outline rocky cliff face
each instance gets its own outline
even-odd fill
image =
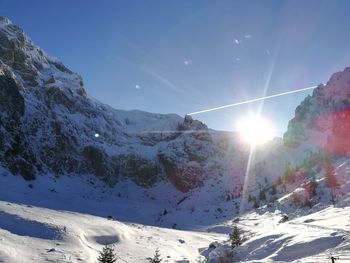
[[[348,155],[350,151],[349,137],[350,133],[350,68],[346,68],[344,71],[333,74],[329,81],[324,85],[320,85],[314,90],[312,95],[307,97],[295,110],[295,117],[289,123],[287,131],[284,135],[284,139],[285,145],[294,148],[302,147],[312,149],[322,149],[327,151],[332,154],[339,155]]]
[[[112,186],[125,177],[142,186],[148,187],[161,180],[170,180],[180,191],[187,191],[198,186],[218,168],[214,166],[219,147],[213,143],[208,129],[204,124],[189,117],[183,118],[174,114],[165,115],[148,113],[140,111],[126,111],[116,110],[87,96],[82,79],[78,74],[74,73],[56,59],[49,56],[29,39],[20,28],[14,25],[7,18],[0,18],[0,163],[14,174],[18,174],[29,180],[41,173],[53,173],[58,175],[66,173],[91,174],[98,176]]]

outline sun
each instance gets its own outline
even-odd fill
[[[236,123],[236,128],[244,141],[252,145],[262,144],[272,139],[275,135],[275,130],[271,122],[259,116],[251,114],[246,118],[241,120]]]

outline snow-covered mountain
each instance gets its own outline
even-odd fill
[[[130,179],[140,186],[149,187],[163,180],[170,181],[179,191],[186,192],[202,185],[205,180],[222,176],[227,180],[225,187],[230,194],[239,195],[249,155],[248,147],[240,144],[236,134],[209,130],[206,125],[188,116],[184,118],[174,114],[154,114],[136,110],[130,111],[116,110],[88,96],[81,77],[67,68],[57,59],[51,57],[33,43],[20,28],[14,25],[7,18],[0,18],[0,80],[1,84],[0,97],[1,102],[0,129],[0,163],[12,173],[21,175],[28,180],[34,179],[36,175],[52,173],[58,176],[69,173],[81,175],[92,174],[99,177],[111,186],[124,179]],[[271,174],[267,170],[274,168],[276,177],[287,162],[286,148],[277,140],[265,146],[263,151],[256,154],[258,169],[260,174]],[[269,159],[270,166],[265,169],[259,162],[262,158],[265,163]]]
[[[325,148],[337,155],[347,155],[350,148],[348,142],[344,142],[344,138],[348,135],[350,96],[350,66],[343,71],[333,74],[328,82],[320,85],[314,90],[312,95],[305,98],[295,111],[295,117],[289,122],[287,131],[284,135],[284,140],[287,146],[295,148],[301,145],[301,148]],[[338,143],[342,141],[341,145]]]
[[[220,149],[213,143],[207,126],[189,117],[183,118],[174,114],[154,114],[136,110],[130,111],[116,110],[88,96],[81,77],[67,68],[58,60],[48,55],[41,49],[35,46],[19,27],[15,26],[7,18],[0,18],[0,94],[1,106],[0,163],[14,174],[19,174],[28,179],[34,179],[36,175],[51,172],[58,175],[67,173],[84,174],[93,174],[101,178],[110,185],[114,185],[123,178],[128,178],[140,185],[148,187],[163,179],[170,180],[180,191],[187,191],[202,184],[203,180],[211,175],[216,168],[215,161],[217,153]]]
[[[233,219],[248,240],[234,252],[240,262],[329,262],[323,259],[332,252],[349,253],[349,223],[345,220],[331,220],[332,212],[344,217],[349,215],[350,167],[348,155],[350,149],[349,130],[350,68],[333,75],[326,85],[321,85],[301,103],[289,125],[283,139],[277,139],[253,149],[241,143],[236,133],[213,131],[203,123],[187,116],[183,118],[175,114],[155,114],[137,110],[129,111],[117,110],[88,96],[81,77],[33,44],[23,31],[5,18],[0,18],[0,262],[94,262],[104,243],[114,244],[117,248],[120,262],[144,262],[158,246],[165,262],[194,262],[201,252],[211,262],[224,262],[227,252],[232,252],[227,242]],[[333,166],[339,186],[331,191],[325,179],[325,171]],[[278,223],[285,214],[290,218],[288,222]],[[332,194],[335,198],[336,208],[331,204]]]

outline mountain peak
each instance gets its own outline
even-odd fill
[[[302,144],[314,147],[324,147],[327,143],[329,136],[334,136],[334,125],[341,115],[347,115],[350,103],[350,67],[347,67],[342,71],[334,73],[326,84],[321,84],[313,91],[312,95],[305,98],[295,110],[295,117],[289,122],[287,131],[284,135],[284,141],[286,145],[293,147],[297,147]],[[342,120],[347,124],[350,120]]]
[[[12,24],[12,23],[8,18],[1,16],[0,17],[0,25],[5,25]]]
[[[14,73],[19,82],[24,82],[27,89],[30,87],[47,87],[54,83],[56,86],[63,83],[67,83],[60,88],[68,88],[72,90],[81,90],[83,87],[82,79],[78,74],[74,73],[61,62],[57,59],[46,54],[41,48],[37,47],[21,28],[11,23],[11,21],[4,17],[0,17],[0,61],[7,66],[13,69],[13,73]]]

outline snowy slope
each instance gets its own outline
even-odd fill
[[[239,214],[239,199],[226,200],[217,181],[210,181],[203,187],[190,193],[181,193],[170,184],[166,183],[147,190],[128,181],[113,188],[107,187],[93,176],[66,176],[57,179],[53,176],[43,176],[32,182],[27,182],[20,177],[15,177],[2,170],[0,178],[0,262],[62,262],[94,262],[103,246],[106,242],[114,245],[121,262],[146,262],[146,257],[151,257],[158,247],[165,262],[175,262],[186,259],[195,263],[200,251],[203,255],[208,255],[212,262],[216,262],[229,245],[220,246],[215,250],[208,249],[209,243],[225,244],[234,223],[248,240],[235,251],[242,262],[329,262],[329,255],[345,257],[350,251],[349,241],[350,233],[350,181],[347,174],[343,179],[337,204],[333,208],[327,196],[311,209],[296,206],[291,202],[286,204],[284,197],[270,207],[264,206],[256,210]],[[350,171],[349,160],[338,163],[337,171],[345,175]],[[283,214],[288,214],[289,220],[283,223],[279,222]],[[233,222],[239,216],[239,221]],[[109,216],[114,219],[108,221]]]
[[[344,262],[350,262],[350,169],[350,158],[343,158],[334,163],[340,187],[336,190],[337,194],[335,206],[331,204],[330,189],[324,185],[324,174],[322,170],[317,176],[319,185],[316,196],[314,196],[315,202],[312,207],[302,206],[296,203],[293,196],[303,193],[303,188],[301,187],[283,193],[281,198],[259,208],[237,215],[231,223],[239,228],[241,235],[246,241],[240,246],[233,250],[233,255],[228,241],[216,245],[216,249],[210,248],[202,251],[202,255],[206,256],[210,263],[223,262],[330,262],[330,256],[338,257]],[[287,216],[287,220],[282,219]]]
[[[174,206],[161,198],[163,193],[157,189],[145,190],[132,183],[112,189],[106,187],[93,177],[65,177],[58,180],[51,176],[39,177],[30,187],[21,177],[3,176],[7,173],[3,170],[0,179],[0,240],[0,262],[95,262],[99,252],[106,243],[114,245],[121,262],[146,262],[146,258],[154,256],[154,252],[158,247],[165,262],[173,262],[177,260],[187,259],[193,262],[195,258],[199,256],[198,249],[206,247],[209,242],[225,240],[225,235],[221,234],[192,231],[184,231],[167,228],[156,227],[158,217],[166,207],[170,211]],[[177,218],[179,222],[186,221],[186,212],[178,212]],[[172,191],[175,196],[181,194],[169,184],[166,189]],[[108,220],[106,216],[112,216],[115,220]]]
[[[340,258],[349,260],[350,244],[349,238],[350,234],[349,214],[350,214],[349,200],[336,207],[328,207],[316,212],[309,211],[307,215],[297,215],[289,221],[282,223],[278,223],[282,217],[277,211],[271,212],[252,212],[242,216],[237,224],[249,239],[241,247],[236,250],[241,262],[330,262],[330,255],[340,256]]]
[[[124,223],[99,217],[73,212],[58,211],[39,207],[29,207],[6,202],[0,202],[1,212],[0,216],[2,228],[0,232],[1,241],[0,258],[1,262],[96,262],[99,252],[106,243],[114,245],[121,262],[146,262],[146,257],[152,257],[155,249],[159,247],[160,251],[166,262],[185,259],[194,260],[198,255],[198,248],[206,246],[210,241],[223,239],[221,235],[200,233],[147,226],[129,223]]]

